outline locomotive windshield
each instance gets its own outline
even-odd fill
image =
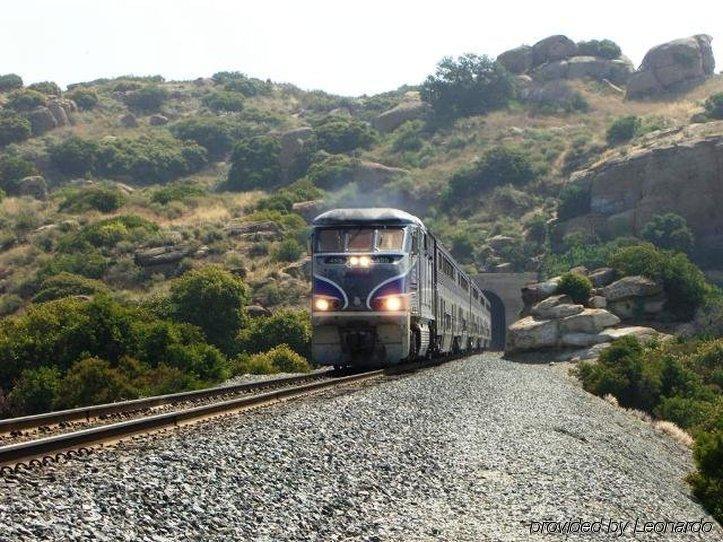
[[[399,227],[390,228],[343,228],[337,229],[327,228],[316,230],[316,244],[315,248],[317,253],[343,253],[385,251],[402,251],[404,244],[404,229]]]

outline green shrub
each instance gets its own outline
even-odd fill
[[[628,116],[618,118],[608,127],[606,134],[606,139],[609,145],[613,146],[619,144],[629,141],[637,135],[641,127],[641,120],[638,116],[630,115]]]
[[[284,213],[291,213],[294,203],[318,199],[323,196],[323,192],[315,186],[310,179],[301,179],[287,186],[260,200],[256,206],[256,210],[277,211]]]
[[[424,146],[423,132],[425,124],[422,120],[407,121],[394,131],[394,137],[392,143],[392,151],[399,152],[418,151]]]
[[[111,366],[109,362],[95,357],[89,357],[75,362],[61,382],[58,397],[58,406],[65,408],[71,408],[88,405],[101,404],[130,399],[138,397],[138,392],[121,372]]]
[[[607,39],[595,40],[583,41],[578,43],[578,54],[585,56],[592,56],[610,59],[616,59],[620,57],[622,53],[620,47],[612,41]]]
[[[77,175],[82,176],[94,172],[99,150],[99,146],[97,142],[89,139],[84,139],[77,136],[72,136],[60,142],[49,147],[49,155],[52,163],[60,172],[69,175]]]
[[[9,94],[5,107],[12,110],[20,112],[27,112],[32,110],[39,106],[43,106],[47,104],[47,96],[37,91],[29,89],[20,89]]]
[[[668,296],[667,308],[679,319],[688,320],[694,316],[696,309],[702,305],[711,294],[711,287],[707,282],[703,273],[682,253],[675,253],[659,250],[652,245],[646,244],[624,247],[613,254],[609,264],[623,276],[634,275],[643,275],[655,280],[661,281]]]
[[[358,148],[368,148],[376,139],[375,132],[365,123],[353,118],[335,115],[331,115],[326,117],[320,122],[315,125],[315,134],[320,148],[326,151],[334,154],[348,152]]]
[[[241,140],[234,148],[231,160],[231,166],[228,176],[228,187],[233,190],[272,189],[280,182],[281,171],[279,161],[281,149],[280,144],[276,139],[268,136],[258,136]]]
[[[590,212],[591,199],[589,183],[579,182],[573,182],[565,185],[560,192],[559,197],[559,203],[557,215],[560,220],[567,220],[575,217],[584,215]]]
[[[723,92],[718,92],[708,97],[704,105],[707,116],[713,119],[723,119]]]
[[[438,65],[435,74],[428,77],[419,89],[423,100],[430,104],[438,118],[449,119],[466,116],[484,114],[492,110],[507,106],[514,93],[513,79],[503,66],[484,56],[480,57],[472,54],[467,54],[455,60],[449,57],[444,58]]]
[[[234,361],[233,364],[232,374],[236,375],[249,374],[261,375],[266,374],[274,374],[280,372],[274,365],[270,357],[265,353],[261,353],[250,355],[242,352]]]
[[[244,74],[239,72],[217,72],[211,77],[215,82],[223,84],[225,89],[229,91],[238,92],[248,97],[270,94],[273,88],[270,82],[248,77]]]
[[[33,163],[19,156],[11,154],[0,155],[0,187],[6,192],[11,194],[15,192],[18,182],[22,179],[29,176],[37,174],[38,171]]]
[[[208,266],[201,269],[188,272],[172,283],[170,296],[171,314],[174,319],[198,326],[205,334],[208,341],[226,352],[233,351],[236,337],[244,322],[243,308],[248,302],[248,292],[245,284],[237,277],[219,267]]]
[[[523,185],[535,179],[537,175],[528,154],[521,150],[513,147],[499,146],[487,150],[482,157],[474,162],[473,166],[466,167],[454,173],[444,194],[444,198],[447,204],[454,205],[464,202],[472,203],[479,200],[480,194],[502,184]]]
[[[28,85],[28,89],[36,91],[46,95],[53,96],[60,96],[62,92],[60,88],[56,83],[48,81],[44,81]]]
[[[162,205],[166,205],[173,201],[177,201],[186,202],[195,198],[200,197],[206,194],[206,189],[191,182],[179,182],[170,183],[153,191],[150,197],[151,201]]]
[[[110,290],[103,282],[67,272],[61,272],[59,274],[47,277],[41,283],[39,292],[33,298],[33,302],[44,302],[71,296],[80,295],[86,295],[91,296],[100,293],[106,293]]]
[[[122,241],[128,241],[141,242],[160,230],[156,224],[137,215],[120,215],[86,225],[76,232],[70,233],[60,240],[59,249],[66,252],[85,251],[90,247],[103,248],[112,248]]]
[[[75,102],[80,110],[85,111],[93,109],[99,103],[99,98],[96,89],[80,87],[73,90],[66,95]]]
[[[245,98],[242,94],[236,92],[222,91],[212,91],[202,97],[202,104],[214,111],[237,112],[243,110],[244,106]]]
[[[58,254],[40,266],[37,277],[42,278],[66,272],[79,275],[90,278],[97,279],[101,278],[110,265],[110,260],[104,256],[96,249],[91,249],[69,254]]]
[[[32,134],[32,130],[30,122],[22,116],[4,113],[0,113],[0,147],[13,143],[21,142],[29,138]]]
[[[132,91],[124,96],[124,100],[127,105],[132,108],[142,112],[153,112],[158,111],[163,104],[169,99],[169,93],[166,88],[156,85],[148,85]]]
[[[329,155],[325,153],[319,153],[320,155],[312,164],[308,172],[308,178],[317,186],[326,190],[332,190],[340,188],[349,182],[349,175],[360,162],[358,159],[343,155]]]
[[[264,353],[270,360],[272,364],[279,372],[292,373],[302,373],[309,372],[311,368],[305,358],[301,356],[285,344],[281,344]]]
[[[15,74],[5,74],[0,76],[0,92],[5,92],[14,90],[19,89],[23,87],[23,81],[21,77]]]
[[[266,351],[282,344],[286,345],[300,355],[306,357],[310,356],[311,340],[311,326],[309,316],[305,311],[280,310],[268,317],[262,317],[249,319],[247,326],[241,330],[238,337],[240,350],[255,353]]]
[[[14,313],[19,310],[23,303],[22,298],[15,294],[5,294],[0,296],[0,316],[6,316]]]
[[[304,247],[294,238],[288,238],[276,244],[272,247],[271,254],[273,260],[279,262],[294,262],[300,258],[304,251]]]
[[[171,126],[172,133],[179,139],[193,141],[204,147],[212,157],[222,157],[231,150],[234,141],[240,134],[239,127],[226,117],[193,117],[191,118],[183,119]]]
[[[719,430],[701,435],[696,442],[694,457],[698,470],[691,478],[694,494],[718,522],[723,522],[723,430]]]
[[[563,274],[557,288],[557,293],[568,295],[575,303],[584,304],[589,300],[592,289],[592,283],[586,276],[576,273],[570,272]]]
[[[16,414],[29,415],[52,411],[57,398],[60,385],[60,373],[56,367],[41,366],[35,369],[25,369],[9,395],[9,399],[13,410]]]
[[[686,221],[683,217],[674,213],[667,213],[654,216],[644,227],[641,234],[644,239],[652,243],[658,248],[677,251],[688,252],[693,248],[694,240],[693,234]]]
[[[67,191],[65,197],[58,207],[60,211],[71,213],[83,213],[92,210],[96,210],[105,213],[109,213],[117,210],[125,203],[127,198],[117,187],[97,185],[89,187],[71,190]]]

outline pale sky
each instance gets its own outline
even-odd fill
[[[507,49],[555,34],[564,34],[576,41],[606,38],[616,41],[637,66],[648,48],[662,42],[699,33],[711,34],[719,72],[723,67],[723,2],[695,0],[683,2],[609,0],[592,2],[559,0],[474,1],[446,0],[436,2],[313,0],[255,0],[5,0],[0,7],[0,73],[17,72],[28,83],[51,79],[61,85],[126,74],[146,75],[160,74],[169,79],[192,79],[223,70],[237,70],[252,76],[345,95],[371,94],[421,82],[443,56],[471,52],[494,56]]]

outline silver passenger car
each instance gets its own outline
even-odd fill
[[[489,304],[482,293],[417,217],[396,209],[382,208],[338,209],[321,214],[312,223],[312,355],[316,364],[340,366],[354,365],[383,366],[421,357],[478,350],[488,346],[491,338]]]

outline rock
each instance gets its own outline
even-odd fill
[[[492,268],[492,272],[499,273],[505,273],[514,271],[514,265],[508,262],[504,262],[496,265]]]
[[[401,103],[393,108],[382,113],[376,117],[372,123],[375,129],[383,133],[391,132],[407,121],[418,119],[424,117],[431,110],[428,104],[420,100],[409,100]]]
[[[584,308],[582,305],[573,304],[568,295],[555,295],[547,298],[541,301],[531,308],[531,314],[536,317],[542,319],[551,319],[567,317],[582,312]]]
[[[349,173],[347,179],[351,182],[358,183],[359,187],[363,189],[370,188],[377,188],[397,177],[410,175],[407,170],[399,168],[386,166],[378,163],[365,161],[360,161]]]
[[[169,120],[166,116],[158,114],[154,114],[149,117],[149,124],[153,126],[159,126],[168,124]]]
[[[310,280],[311,276],[311,259],[307,257],[297,262],[295,262],[285,267],[282,271],[291,277],[297,279],[306,280]]]
[[[131,113],[127,113],[119,117],[119,121],[122,126],[130,128],[138,127],[138,122],[136,116]]]
[[[246,312],[248,316],[252,318],[267,317],[272,315],[272,312],[268,309],[260,305],[250,305],[246,307]]]
[[[533,64],[533,58],[532,47],[527,45],[524,45],[501,53],[496,59],[496,61],[503,65],[507,70],[514,74],[521,74],[525,73],[531,69]]]
[[[279,224],[269,219],[264,221],[236,222],[229,223],[224,230],[230,235],[236,235],[243,238],[257,241],[266,240],[278,240],[283,237],[283,233]]]
[[[507,337],[508,351],[512,352],[514,351],[527,350],[555,346],[557,342],[558,330],[558,320],[539,320],[532,317],[526,317],[513,323],[509,328]]]
[[[592,271],[588,274],[588,277],[591,281],[594,287],[599,288],[603,287],[608,285],[614,281],[616,276],[616,271],[611,268],[608,267],[604,268],[599,268]]]
[[[595,295],[590,298],[588,302],[589,307],[594,308],[606,308],[607,304],[607,301],[605,297],[600,295]]]
[[[36,136],[41,135],[57,127],[57,123],[49,108],[44,106],[39,106],[26,114],[27,118],[31,125],[32,134]]]
[[[646,277],[640,276],[628,276],[618,280],[603,288],[602,291],[605,298],[610,302],[622,299],[633,297],[652,296],[660,294],[663,290],[660,284]]]
[[[314,132],[312,128],[307,126],[290,130],[279,135],[279,140],[281,147],[279,158],[279,162],[283,171],[284,170],[287,174],[294,164],[297,157],[301,155],[302,151],[314,140]]]
[[[545,63],[537,67],[532,73],[535,80],[542,81],[550,81],[562,79],[572,79],[589,78],[601,81],[609,81],[615,84],[621,85],[627,82],[634,70],[632,65],[627,59],[616,59],[612,60],[588,56],[576,56],[568,59]]]
[[[527,305],[531,305],[540,301],[554,294],[556,291],[561,278],[559,277],[555,277],[546,281],[527,285],[522,288],[522,294],[523,302]]]
[[[551,81],[540,84],[539,82],[535,84],[525,92],[523,99],[527,102],[537,106],[546,108],[555,107],[562,111],[569,107],[571,102],[577,98],[578,94],[569,84],[564,81],[559,80],[557,81]]]
[[[656,316],[663,312],[667,299],[663,294],[658,296],[642,297],[631,297],[608,302],[608,309],[622,319],[632,319]]]
[[[657,338],[665,337],[666,335],[660,333],[653,328],[641,326],[630,326],[626,327],[621,327],[612,329],[608,329],[600,333],[600,336],[605,338],[609,342],[624,336],[635,336],[640,341],[644,343]]]
[[[714,72],[715,64],[711,46],[711,36],[701,34],[690,37],[671,41],[657,46],[649,50],[645,56],[638,70],[632,74],[628,83],[627,98],[637,98],[664,93],[685,90],[711,76]]]
[[[588,348],[574,351],[570,353],[566,356],[566,360],[576,361],[580,361],[596,359],[599,357],[602,351],[610,346],[612,344],[609,342],[604,342],[602,343],[596,344]]]
[[[321,213],[324,207],[324,200],[311,200],[309,201],[299,202],[292,204],[292,211],[298,213],[308,221],[312,220],[316,216]]]
[[[135,192],[135,188],[127,184],[119,182],[115,182],[114,185],[122,192],[127,195],[129,195]]]
[[[577,45],[571,40],[563,35],[553,35],[538,42],[532,46],[532,65],[537,66],[549,62],[565,59],[575,55],[577,52]]]
[[[175,263],[195,253],[195,248],[191,245],[168,245],[164,246],[137,250],[135,253],[135,261],[137,265],[143,267]]]
[[[499,235],[495,235],[487,240],[487,243],[493,250],[498,251],[516,243],[517,242],[515,238],[509,236]]]
[[[602,343],[609,342],[613,340],[601,333],[585,333],[575,332],[573,333],[564,333],[560,339],[560,345],[567,347],[573,346],[582,347],[586,347]]]
[[[585,276],[588,274],[588,269],[584,266],[578,266],[571,268],[569,271],[570,273],[577,274]]]
[[[697,246],[702,250],[715,250],[723,230],[723,167],[723,120],[688,127],[684,130],[663,134],[622,154],[601,161],[589,168],[573,174],[569,182],[589,187],[589,213],[566,221],[558,221],[552,228],[552,243],[557,246],[564,236],[578,232],[607,239],[622,235],[640,236],[645,225],[657,214],[672,212],[682,216],[694,231]]]
[[[48,196],[48,187],[44,177],[37,175],[33,176],[29,176],[22,179],[18,184],[17,190],[19,195],[24,196],[29,196],[39,200],[47,200]]]
[[[619,317],[604,309],[587,308],[579,313],[562,319],[560,322],[560,329],[562,333],[573,333],[577,332],[590,333],[598,333],[604,329],[618,324],[621,321]]]
[[[61,98],[54,98],[49,101],[47,106],[55,120],[57,126],[67,126],[71,124],[72,119],[71,114],[77,110],[74,102]]]

